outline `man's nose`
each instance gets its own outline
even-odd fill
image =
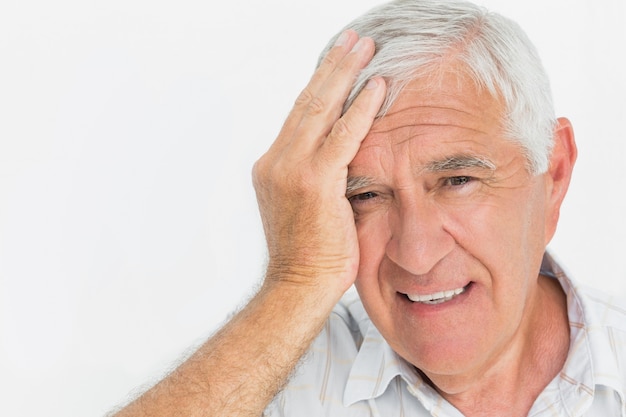
[[[445,228],[444,216],[441,210],[435,203],[426,201],[419,203],[414,202],[403,204],[395,208],[390,215],[391,238],[388,243],[386,250],[388,258],[406,271],[415,275],[422,275],[427,273],[442,259],[451,252],[456,244],[454,239]]]

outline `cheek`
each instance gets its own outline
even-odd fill
[[[519,266],[520,245],[524,245],[521,234],[522,230],[521,223],[526,221],[520,218],[519,208],[505,206],[491,202],[486,202],[462,208],[457,207],[446,210],[445,227],[449,234],[453,237],[460,249],[484,267],[486,274],[483,284],[491,287],[500,285],[500,280],[495,277],[510,276]]]
[[[458,205],[442,209],[444,221],[443,222],[445,229],[463,249],[471,254],[476,254],[487,248],[489,253],[503,245],[503,239],[509,234],[507,222],[502,216],[503,207],[490,203],[486,202],[462,206]]]
[[[478,251],[485,251],[489,253],[505,253],[511,251],[518,252],[532,242],[543,242],[543,226],[539,208],[540,204],[535,194],[526,189],[512,189],[505,193],[487,198],[482,201],[474,201],[466,205],[449,205],[441,209],[445,212],[446,228],[459,244],[471,252]]]
[[[362,281],[370,281],[377,278],[380,264],[385,256],[386,247],[390,239],[390,233],[387,220],[385,215],[380,214],[375,216],[370,216],[357,222],[357,230],[359,245],[360,257],[359,270],[357,280],[357,285]]]
[[[545,249],[544,240],[544,226],[540,198],[529,190],[518,190],[518,192],[497,200],[475,205],[468,212],[472,216],[465,216],[462,211],[449,212],[451,232],[461,247],[484,266],[489,273],[491,290],[498,294],[495,298],[502,299],[510,296],[514,298],[525,292],[529,280],[536,276]]]
[[[387,246],[391,235],[386,216],[382,215],[358,222],[357,226],[360,254],[360,263],[355,285],[364,307],[372,321],[382,328],[386,329],[390,328],[392,321],[389,308],[389,288],[382,270],[381,266],[385,264]]]

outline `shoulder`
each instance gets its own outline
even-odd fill
[[[594,379],[596,390],[608,390],[619,393],[620,398],[626,395],[626,298],[606,293],[596,289],[581,285],[577,285],[575,290],[576,300],[580,305],[582,313],[582,327],[587,348],[591,357],[591,371]]]
[[[584,285],[576,284],[576,294],[583,310],[587,327],[591,329],[596,328],[609,328],[621,332],[626,332],[626,297],[606,293],[598,289],[590,287]]]
[[[554,278],[558,280],[567,296],[567,305],[570,322],[574,327],[583,327],[589,330],[596,329],[614,329],[622,332],[626,331],[626,297],[608,293],[584,284],[574,279],[562,269],[560,265],[551,254],[546,253],[542,262],[541,273]]]

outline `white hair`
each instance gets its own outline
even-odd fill
[[[535,48],[521,28],[513,21],[476,5],[462,0],[396,0],[377,7],[353,21],[342,30],[353,29],[361,36],[371,37],[376,43],[376,52],[370,63],[363,69],[355,83],[343,110],[347,109],[368,80],[374,76],[383,76],[388,86],[387,97],[378,116],[383,116],[406,85],[416,78],[430,79],[435,75],[442,61],[452,59],[460,63],[479,88],[486,88],[490,94],[503,100],[505,107],[504,129],[507,137],[519,143],[526,154],[529,171],[535,174],[547,171],[553,140],[553,134],[556,123],[549,82]],[[335,36],[323,52],[322,57],[335,42]]]

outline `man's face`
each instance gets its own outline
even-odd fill
[[[554,224],[546,175],[533,176],[526,170],[526,160],[520,146],[504,138],[502,125],[503,105],[485,91],[479,92],[470,79],[448,72],[436,88],[427,89],[417,80],[408,85],[389,112],[375,123],[349,168],[348,194],[355,213],[361,256],[356,286],[371,319],[394,350],[429,376],[478,375],[497,364],[509,352],[525,345],[524,333],[532,319],[538,272],[545,247],[551,237]]]

